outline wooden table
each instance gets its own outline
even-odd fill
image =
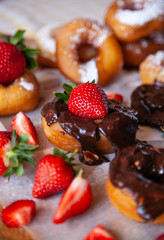
[[[0,240],[33,240],[27,232],[22,228],[7,228],[3,223],[0,217]],[[2,208],[0,205],[0,213],[2,209]]]

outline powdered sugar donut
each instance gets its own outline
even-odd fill
[[[60,27],[55,24],[51,24],[45,26],[38,31],[36,35],[35,40],[36,47],[40,49],[42,51],[38,54],[37,58],[38,62],[41,66],[50,67],[57,67],[56,54],[56,36],[58,32],[60,29]]]
[[[86,82],[95,79],[95,82],[101,85],[104,85],[110,81],[113,76],[117,73],[123,64],[123,59],[121,49],[117,41],[110,31],[108,27],[101,25],[96,21],[85,19],[80,18],[72,21],[67,24],[63,26],[56,39],[57,58],[58,66],[60,70],[65,76],[78,84]],[[89,52],[87,51],[92,48],[90,57],[86,56],[85,51]],[[79,54],[80,51],[83,54]],[[79,49],[83,49],[82,51]]]
[[[150,36],[146,37],[134,42],[128,43],[122,42],[121,44],[123,52],[125,64],[127,66],[139,66],[139,65],[148,55],[153,54],[160,50],[164,50],[164,31],[160,31],[156,32],[153,32]]]
[[[153,84],[154,81],[164,82],[164,51],[158,51],[157,53],[153,55],[154,54],[149,55],[141,64],[140,67],[140,71],[141,79],[144,84]]]
[[[108,8],[105,19],[107,25],[111,26],[111,27],[116,35],[121,41],[130,42],[135,41],[146,36],[150,35],[152,32],[164,29],[164,4],[163,0],[146,0],[148,1],[140,0],[117,0]]]
[[[38,82],[33,73],[27,70],[24,73],[13,82],[7,86],[0,84],[0,116],[2,116],[14,114],[20,111],[28,111],[32,110],[37,106],[39,99],[39,86]]]

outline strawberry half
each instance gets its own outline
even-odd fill
[[[61,223],[74,216],[82,213],[87,210],[90,206],[91,205],[92,195],[90,186],[87,180],[82,178],[82,171],[79,172],[79,173],[74,179],[62,197],[57,210],[54,216],[53,221],[53,222],[57,224]]]
[[[98,225],[93,229],[92,230],[87,236],[84,240],[114,240],[116,239],[112,237],[106,230],[102,225]]]
[[[95,119],[102,118],[108,114],[108,100],[107,96],[103,90],[100,86],[93,83],[93,82],[89,83],[85,83],[79,86],[77,86],[73,83],[71,81],[71,85],[67,84],[62,85],[64,89],[65,90],[63,94],[61,93],[54,93],[57,97],[62,99],[63,100],[67,103],[68,103],[68,108],[71,113],[81,118],[85,118],[89,119],[90,118]]]
[[[159,238],[158,236],[156,240],[164,240],[164,234],[160,235]]]
[[[28,144],[27,145],[28,139],[28,135],[26,134],[22,134],[19,136],[17,136],[15,130],[12,132],[5,131],[7,132],[1,131],[0,134],[0,175],[6,176],[10,177],[9,176],[14,173],[18,176],[21,176],[24,172],[22,163],[26,161],[32,165],[34,165],[32,156],[34,155],[34,151],[38,149],[37,148],[36,145]]]
[[[28,142],[29,144],[33,144],[37,146],[39,146],[38,144],[36,130],[33,124],[30,119],[31,118],[28,118],[24,112],[20,112],[16,114],[12,121],[11,128],[12,132],[15,129],[18,136],[22,134],[23,133],[24,133],[28,134],[29,138]]]
[[[117,100],[122,103],[123,101],[123,96],[119,94],[115,93],[108,93],[107,96],[108,99],[113,99]]]
[[[29,224],[35,214],[35,202],[32,200],[19,200],[17,201],[16,201],[11,204],[4,209],[2,210],[1,215],[3,221],[7,227],[17,227]]]
[[[2,34],[0,34],[0,84],[9,84],[15,80],[18,77],[22,75],[25,69],[25,67],[29,69],[34,69],[37,65],[35,58],[34,60],[34,55],[35,55],[41,51],[35,49],[31,49],[27,47],[23,44],[23,36],[25,31],[23,30],[18,30],[13,36],[9,36]]]
[[[74,177],[74,171],[71,165],[75,165],[70,163],[73,159],[74,154],[75,155],[77,151],[76,151],[72,154],[70,158],[65,153],[60,151],[59,149],[55,148],[54,151],[54,155],[47,155],[42,158],[41,159],[38,165],[34,182],[34,187],[33,185],[32,193],[33,197],[38,198],[44,198],[62,191],[66,190],[67,188],[70,184]]]

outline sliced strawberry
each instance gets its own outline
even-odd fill
[[[22,134],[19,136],[17,136],[15,130],[13,132],[3,131],[0,132],[0,175],[11,177],[9,176],[14,173],[18,176],[21,176],[24,172],[22,163],[25,161],[33,165],[33,160],[32,156],[34,155],[34,151],[37,150],[37,145],[27,144],[28,139],[28,135],[26,134]]]
[[[67,220],[67,219],[80,214],[87,210],[90,206],[91,205],[92,195],[90,186],[87,180],[83,179],[81,175],[83,175],[82,174],[81,170],[79,173],[74,179],[62,197],[57,210],[54,216],[53,221],[54,223],[58,224],[63,222]]]
[[[28,118],[24,112],[21,112],[17,113],[13,119],[11,126],[12,132],[15,129],[18,136],[22,134],[23,133],[27,133],[29,137],[28,143],[31,144],[37,145],[38,147],[38,144],[36,130],[33,124],[30,119],[31,118]]]
[[[75,156],[76,150],[69,159],[65,153],[64,153],[57,149],[54,150],[54,155],[47,155],[42,158],[39,163],[37,169],[32,192],[33,197],[38,198],[44,198],[62,191],[66,190],[66,189],[70,184],[74,177],[74,171],[72,167],[71,166],[71,162],[73,159],[74,154]]]
[[[9,158],[7,157],[6,152],[10,151],[12,147],[11,142],[11,140],[12,132],[5,131],[1,131],[0,134],[0,175],[4,175],[5,171],[9,168],[10,164]]]
[[[106,230],[102,225],[98,225],[93,229],[91,231],[84,240],[114,240],[116,239],[112,237]]]
[[[160,235],[159,238],[158,236],[156,240],[164,240],[164,234]]]
[[[107,95],[108,99],[114,99],[120,101],[122,104],[123,100],[123,96],[119,94],[115,93],[108,93]]]
[[[35,214],[35,202],[32,200],[20,200],[16,201],[11,204],[4,209],[2,210],[1,215],[3,221],[7,227],[18,227],[24,225],[26,225],[30,223],[32,219]]]

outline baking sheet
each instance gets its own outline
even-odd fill
[[[69,220],[62,224],[56,225],[52,223],[52,219],[62,195],[62,193],[53,196],[46,199],[39,200],[32,198],[31,194],[35,172],[34,168],[26,166],[24,175],[20,178],[12,175],[9,182],[1,176],[0,179],[0,203],[4,207],[13,201],[20,199],[32,199],[36,202],[37,208],[37,213],[31,224],[26,228],[30,233],[34,240],[65,240],[69,239],[74,240],[78,240],[83,239],[92,228],[98,224],[102,224],[119,240],[153,240],[164,231],[164,227],[160,225],[143,224],[134,222],[125,217],[114,208],[108,200],[105,189],[105,183],[109,168],[109,163],[105,163],[98,166],[90,166],[82,165],[85,174],[84,175],[90,182],[93,194],[93,201],[89,210],[82,214]],[[59,91],[61,83],[67,80],[60,74],[58,70],[46,69],[34,71],[40,83],[40,102],[37,109],[27,114],[33,122],[37,131],[40,145],[44,148],[38,152],[35,158],[37,162],[45,153],[52,153],[53,146],[45,138],[41,123],[41,117],[40,113],[42,106],[53,98],[53,91]],[[130,96],[133,89],[140,84],[140,77],[138,71],[130,71],[122,70],[113,80],[109,85],[103,89],[107,92],[114,92],[121,93],[124,97],[124,102],[129,105],[130,101]],[[164,147],[164,143],[162,133],[157,130],[147,127],[142,127],[140,126],[136,136],[141,140],[150,140],[152,144],[159,146]],[[0,120],[6,129],[10,131],[10,126],[13,116],[8,117],[1,117]]]
[[[89,181],[91,185],[93,194],[93,201],[89,210],[83,214],[73,218],[60,225],[56,225],[52,223],[52,217],[56,210],[62,194],[58,194],[43,200],[34,199],[37,206],[37,213],[31,224],[26,228],[30,233],[34,240],[80,240],[84,238],[90,230],[98,224],[102,224],[119,240],[153,240],[159,235],[164,232],[164,227],[159,225],[142,224],[131,221],[119,213],[111,204],[108,200],[105,189],[105,182],[108,174],[109,164],[105,163],[101,165],[90,167],[82,165],[85,173],[84,175]],[[82,0],[47,0],[45,5],[45,0],[34,1],[32,0],[6,0],[0,2],[0,17],[1,15],[0,28],[0,32],[12,33],[19,28],[26,29],[26,38],[34,38],[36,31],[40,29],[43,25],[53,23],[59,25],[77,17],[84,17],[93,18],[103,22],[105,12],[111,1],[109,0],[88,0],[85,2]],[[45,69],[34,71],[38,78],[40,85],[40,98],[39,105],[36,110],[27,113],[33,122],[37,131],[40,144],[43,148],[37,154],[35,158],[37,162],[44,154],[51,153],[53,148],[44,135],[41,123],[41,117],[40,112],[44,104],[53,99],[53,91],[59,91],[61,83],[67,80],[60,74],[58,70]],[[20,178],[12,175],[9,182],[0,176],[0,204],[4,207],[13,201],[20,199],[33,199],[31,193],[35,173],[35,169],[28,166],[26,166],[24,175]],[[127,105],[130,104],[130,96],[133,89],[141,83],[138,71],[130,71],[122,70],[113,80],[108,86],[104,87],[105,91],[121,93],[124,97],[124,101]],[[164,147],[164,143],[162,135],[158,130],[140,126],[136,136],[141,140],[146,140],[157,146]],[[13,116],[8,117],[0,117],[0,120],[3,126],[0,123],[0,130],[4,130],[4,126],[9,131]]]

